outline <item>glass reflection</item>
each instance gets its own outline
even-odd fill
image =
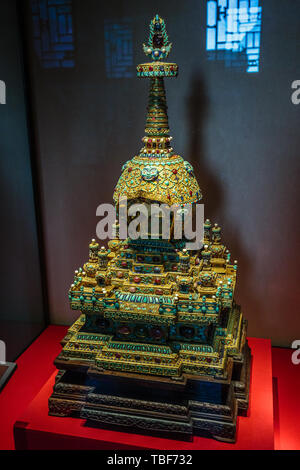
[[[68,68],[75,66],[74,53],[75,46],[74,45],[72,7],[72,0],[31,0],[31,6],[33,26],[33,31],[35,50],[40,60],[41,65],[45,68]]]
[[[206,49],[208,52],[208,60],[222,60],[227,67],[235,67],[250,73],[259,72],[259,59],[260,55],[262,7],[260,5],[260,0],[207,0],[207,7]]]

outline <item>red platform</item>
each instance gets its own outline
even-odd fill
[[[300,450],[300,431],[299,427],[300,419],[300,365],[293,364],[291,358],[293,350],[289,349],[273,348],[272,353],[273,377],[274,414],[274,423],[275,445],[275,450]]]
[[[0,449],[6,450],[14,449],[13,427],[15,422],[24,416],[24,412],[56,369],[52,363],[61,350],[59,342],[65,335],[68,328],[60,326],[49,326],[37,339],[20,357],[17,361],[18,368],[5,387],[0,393]],[[300,365],[296,366],[292,364],[291,359],[292,350],[272,347],[273,384],[274,388],[274,421],[275,449],[287,449],[300,450],[300,435],[299,431],[300,413],[299,391],[300,385]],[[264,351],[269,350],[269,341],[251,339],[250,344],[255,354],[254,361],[254,371],[259,388],[263,385],[259,383],[259,374],[263,377],[265,364],[270,364],[269,353],[267,351],[267,361],[264,357]],[[225,448],[241,448],[247,437],[246,427],[248,418],[239,418],[240,425],[237,444]],[[261,409],[268,400],[268,392],[260,391]],[[257,432],[258,448],[262,447],[260,440],[265,438],[261,430]],[[203,448],[210,448],[216,442],[202,439],[202,443],[207,445]],[[251,414],[255,409],[259,413],[259,402],[253,409],[253,394],[251,400]],[[248,430],[249,437],[253,432],[252,418],[250,414],[250,422]],[[30,440],[34,438],[35,431],[28,429],[28,434],[32,434]],[[74,437],[72,448],[76,448],[77,437]],[[55,437],[60,440],[65,439],[61,434]],[[240,432],[244,426],[245,431],[244,438]],[[144,442],[150,438],[140,437]],[[187,448],[188,443],[179,443]],[[258,363],[260,372],[256,375],[257,369]],[[58,448],[62,447],[65,443],[61,443]],[[67,437],[69,441],[68,446],[70,445],[70,437]],[[252,391],[254,382],[252,379]],[[272,401],[272,394],[269,395]],[[71,420],[73,424],[76,420]],[[27,430],[23,432],[27,435]],[[111,433],[115,435],[121,433]],[[270,406],[269,399],[268,410]]]
[[[249,342],[253,357],[249,417],[238,417],[237,443],[233,444],[227,444],[209,439],[195,437],[192,443],[119,432],[90,428],[85,426],[85,421],[81,419],[48,417],[48,399],[51,394],[54,382],[55,372],[42,388],[26,410],[18,419],[14,427],[16,449],[111,449],[115,450],[128,449],[188,450],[211,449],[274,449],[274,437],[272,379],[272,368],[271,345],[269,340],[250,338]]]

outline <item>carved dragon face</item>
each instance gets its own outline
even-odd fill
[[[146,181],[151,181],[155,180],[158,176],[159,173],[157,168],[153,166],[149,165],[144,167],[141,174],[143,179]]]

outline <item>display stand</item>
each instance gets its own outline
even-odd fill
[[[273,397],[272,390],[272,376],[271,345],[270,340],[249,338],[249,342],[252,352],[252,373],[250,391],[250,403],[248,416],[238,418],[237,440],[235,444],[229,444],[205,438],[195,437],[192,442],[187,442],[120,432],[99,429],[86,426],[85,420],[70,418],[60,418],[48,416],[48,400],[52,392],[55,378],[55,374],[52,375],[31,403],[25,412],[19,417],[14,426],[15,447],[19,450],[60,449],[101,449],[111,450],[138,449],[149,450],[153,449],[162,450],[196,450],[205,449],[214,450],[237,449],[263,449],[267,450],[274,449]]]
[[[15,363],[1,362],[0,360],[0,391],[3,389],[7,382],[14,372],[16,368],[17,367]]]

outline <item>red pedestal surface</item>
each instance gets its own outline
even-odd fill
[[[50,326],[37,338],[17,360],[17,369],[4,388],[0,393],[0,449],[7,450],[14,449],[13,426],[15,422],[28,406],[44,384],[55,371],[54,360],[61,350],[60,342],[67,332],[67,328],[60,326]]]
[[[300,450],[300,397],[299,393],[300,389],[300,365],[293,364],[292,357],[293,349],[273,348],[272,354],[273,362],[273,385],[274,407],[274,420],[275,448],[278,450]]]
[[[273,397],[272,388],[272,368],[271,345],[269,340],[250,338],[249,342],[252,352],[252,369],[250,395],[250,404],[248,417],[238,417],[237,443],[233,444],[228,444],[205,438],[195,437],[193,442],[186,442],[106,430],[92,428],[85,426],[85,420],[69,418],[48,417],[48,399],[52,392],[54,382],[55,372],[49,379],[14,425],[15,444],[17,449],[107,449],[111,450],[134,449],[180,450],[221,449],[274,449]]]

